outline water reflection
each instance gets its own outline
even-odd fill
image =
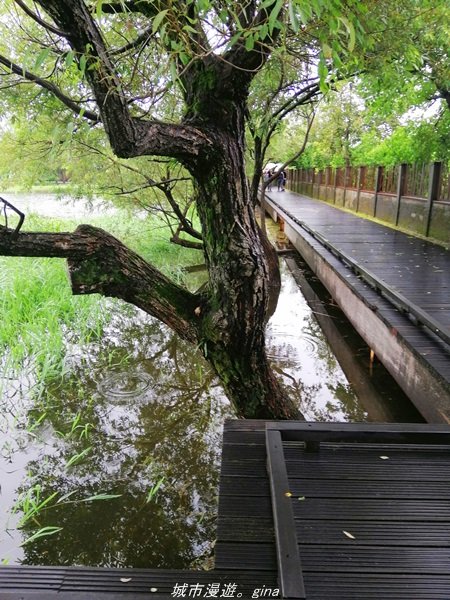
[[[46,403],[30,412],[33,421],[46,411],[45,425],[35,430],[39,435],[38,439],[30,438],[27,449],[26,478],[17,491],[22,494],[39,484],[41,500],[57,493],[52,506],[24,525],[21,531],[22,541],[44,527],[63,528],[51,536],[41,537],[19,549],[9,549],[7,556],[12,560],[28,564],[181,567],[207,559],[213,539],[221,427],[224,417],[231,414],[228,403],[200,357],[167,329],[139,312],[126,322],[114,302],[111,309],[117,311],[105,340],[94,348],[74,356],[70,375],[58,384],[48,385]],[[118,496],[107,500],[84,500],[100,493]],[[159,481],[161,485],[153,498],[150,491]],[[20,452],[18,447],[11,459],[14,465]],[[127,373],[137,373],[136,377],[128,377]],[[9,531],[16,539],[18,532]],[[131,393],[134,384],[137,394]]]
[[[355,393],[342,371],[323,333],[293,277],[290,274],[284,262],[282,262],[282,288],[276,312],[269,323],[267,334],[268,353],[274,364],[275,371],[281,375],[288,391],[292,397],[297,398],[301,410],[307,420],[334,421],[365,421],[368,416],[361,406]]]
[[[90,216],[98,216],[111,215],[117,213],[117,209],[111,206],[111,203],[104,202],[100,199],[78,198],[74,198],[66,194],[63,185],[59,195],[51,193],[42,193],[2,192],[1,195],[12,204],[26,215],[31,213],[46,217],[61,217],[63,213],[64,218],[75,219],[81,220],[85,217]]]

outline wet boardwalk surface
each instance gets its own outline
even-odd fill
[[[268,474],[266,465],[271,448],[266,436],[266,423],[254,421],[232,421],[225,426],[216,562],[216,567],[239,570],[250,566],[262,576],[278,569],[280,586],[284,574],[287,597],[317,600],[373,600],[381,598],[391,600],[448,600],[450,592],[450,447],[441,443],[443,439],[430,437],[436,444],[421,444],[417,432],[433,432],[432,426],[392,426],[333,424],[289,424],[291,431],[283,431],[284,424],[271,423],[268,427],[282,437],[282,463],[274,461]],[[316,432],[307,431],[305,439],[327,439],[327,434],[314,438],[314,433],[330,431],[332,442],[323,442],[312,451],[307,449],[302,438],[307,427],[318,428]],[[274,490],[281,513],[278,526],[274,526],[271,498],[271,477],[278,480]],[[298,555],[292,560],[294,552],[282,552],[294,540]],[[285,463],[286,481],[280,484],[279,473]],[[444,426],[437,430],[450,437],[450,430]],[[290,510],[291,522],[282,520]],[[287,564],[280,564],[289,553]]]
[[[344,253],[349,256],[430,315],[450,334],[450,251],[430,242],[379,224],[338,209],[326,203],[290,192],[271,192],[268,196],[284,209],[318,232]]]

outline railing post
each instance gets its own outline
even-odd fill
[[[399,167],[399,172],[397,185],[396,204],[396,208],[395,225],[398,226],[401,204],[401,199],[404,193],[406,179],[407,169],[407,164],[403,163]]]
[[[359,211],[360,195],[362,178],[363,170],[365,167],[360,166],[358,167],[357,178],[357,190],[356,209],[357,214]]]
[[[333,204],[337,203],[336,202],[336,198],[337,180],[337,169],[338,168],[334,167],[334,172],[333,197]]]
[[[345,207],[346,193],[348,182],[349,177],[349,173],[350,167],[348,166],[345,167],[344,176],[344,183],[343,202],[343,207]]]
[[[429,186],[427,202],[425,214],[425,236],[428,237],[430,229],[432,215],[434,202],[437,200],[440,179],[442,164],[441,162],[433,162],[430,166]]]
[[[377,208],[378,196],[382,186],[383,168],[382,166],[377,166],[376,170],[375,183],[374,187],[375,187],[373,214],[373,217],[376,217]]]

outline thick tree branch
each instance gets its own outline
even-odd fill
[[[123,92],[121,82],[114,68],[99,29],[83,0],[36,0],[60,28],[66,32],[66,38],[79,57],[85,56],[86,62],[85,74],[94,92],[104,126],[116,156],[127,158],[145,155],[171,156],[186,162],[195,158],[212,145],[209,139],[197,128],[187,125],[176,125],[154,121],[144,121],[130,116],[128,101]]]
[[[196,310],[199,304],[198,297],[170,280],[141,257],[105,231],[88,225],[81,225],[72,233],[51,233],[29,232],[19,233],[14,238],[11,231],[0,225],[0,255],[11,256],[55,257],[67,258],[73,294],[84,294],[99,293],[103,295],[119,298],[135,305],[168,325],[182,337],[191,342],[197,342],[197,321]]]
[[[3,55],[0,55],[0,64],[4,65],[8,70],[24,79],[34,83],[49,91],[65,105],[78,115],[81,115],[87,119],[96,123],[99,122],[99,115],[91,111],[87,110],[77,102],[66,95],[54,84],[32,73],[21,67]]]
[[[35,13],[21,0],[14,0],[15,3],[30,17],[36,22],[43,27],[49,31],[59,36],[64,37],[65,33],[52,25],[46,22],[42,19]]]

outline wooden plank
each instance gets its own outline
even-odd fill
[[[217,539],[219,543],[216,547],[221,543],[230,541],[253,542],[264,543],[269,542],[274,546],[275,541],[272,514],[268,518],[261,517],[253,518],[241,517],[230,517],[220,516],[217,527]],[[216,558],[216,566],[218,565]]]
[[[342,498],[338,501],[334,498],[313,498],[292,496],[292,504],[295,518],[304,519],[335,520],[338,513],[341,519],[373,521],[373,520],[388,521],[395,521],[424,522],[422,521],[450,523],[450,503],[446,500],[431,500],[423,501],[412,499],[397,500],[387,499],[378,499]],[[224,499],[220,508],[222,514],[227,517],[244,517],[255,518],[262,517],[267,518],[271,508],[269,498],[249,498],[228,496]]]
[[[265,543],[257,542],[250,543],[239,541],[222,542],[216,550],[216,561],[220,562],[222,568],[240,570],[243,565],[255,571],[277,571],[277,554],[275,544],[271,542]],[[288,596],[292,598],[298,596]]]
[[[443,338],[446,349],[441,346],[440,353],[450,361],[449,335],[450,315],[449,294],[444,293],[450,291],[450,251],[426,241],[392,230],[387,227],[348,213],[326,203],[290,193],[282,197],[274,194],[272,199],[290,223],[308,242],[365,301],[370,293],[351,274],[352,270],[361,274],[396,305],[410,306],[410,312],[431,328],[429,335],[433,338],[433,331]],[[429,301],[434,291],[441,295],[433,302],[441,306],[431,307]],[[450,372],[438,370],[445,380],[450,381]],[[340,256],[342,260],[340,265],[336,257]],[[381,309],[380,303],[375,303],[376,308]],[[373,297],[367,302],[374,303]]]
[[[419,500],[433,499],[437,498],[450,500],[450,485],[449,480],[426,480],[426,469],[422,469],[423,477],[419,477],[416,481],[411,481],[407,476],[401,479],[392,479],[386,480],[382,477],[373,480],[369,468],[365,479],[361,477],[354,479],[340,480],[338,474],[333,471],[334,478],[330,479],[318,479],[313,467],[310,471],[310,477],[306,478],[295,475],[289,479],[289,491],[298,496],[334,498],[346,497],[361,498],[374,498],[407,499],[413,497]],[[267,480],[254,478],[250,479],[237,479],[235,486],[231,483],[236,478],[226,477],[223,495],[250,497],[266,497],[269,493],[269,485]]]
[[[344,429],[340,423],[318,423],[290,421],[275,423],[267,423],[267,430],[277,430],[282,432],[283,440],[302,441],[361,443],[397,444],[430,444],[449,445],[450,450],[450,429],[447,425],[396,424],[347,423]]]
[[[237,584],[237,592],[247,593],[252,591],[259,585],[276,586],[276,572],[256,572],[245,567],[238,572],[234,570],[193,571],[130,569],[117,569],[82,567],[49,567],[3,566],[0,569],[0,599],[7,592],[35,592],[44,591],[48,593],[76,592],[79,600],[83,600],[88,593],[121,594],[129,598],[129,594],[153,594],[170,596],[176,583],[192,585],[199,584],[205,591],[210,584],[216,583],[223,586],[229,583]]]
[[[307,599],[327,600],[449,600],[450,580],[448,571],[450,540],[450,465],[448,444],[442,445],[441,431],[434,431],[433,445],[405,445],[397,440],[389,444],[369,443],[322,443],[319,453],[305,452],[303,442],[289,441],[283,443],[289,490],[292,494],[295,529],[301,556],[305,557],[303,574]],[[222,483],[227,489],[221,501],[218,542],[222,557],[239,572],[240,565],[250,560],[263,574],[273,559],[272,531],[264,535],[265,527],[270,525],[270,505],[267,494],[267,484],[254,449],[247,453],[243,444],[240,456],[236,446],[229,452],[233,459],[222,473]],[[348,538],[343,531],[351,532],[355,539]],[[340,429],[347,429],[347,424],[339,424]],[[275,432],[279,424],[271,424]]]
[[[428,481],[442,481],[444,476],[450,477],[450,466],[446,464],[443,470],[439,464],[429,464],[428,469],[424,469],[423,465],[419,465],[415,469],[414,465],[406,467],[405,464],[389,462],[389,468],[381,464],[375,464],[367,467],[366,471],[355,473],[355,468],[351,461],[344,464],[333,463],[328,465],[325,461],[315,463],[312,462],[304,466],[302,472],[302,478],[330,480],[330,486],[336,478],[345,481],[352,480],[397,482],[398,481],[415,481],[419,482],[425,479]],[[288,474],[290,478],[296,478],[300,461],[288,461],[287,466]]]
[[[344,497],[351,498],[375,498],[395,500],[400,500],[414,498],[419,501],[439,499],[450,501],[450,485],[448,481],[431,482],[427,481],[419,481],[413,482],[402,480],[387,481],[353,480],[342,481],[335,479],[325,481],[321,480],[289,479],[289,488],[293,495],[311,498],[340,498]]]
[[[404,547],[408,546],[423,547],[450,547],[450,524],[423,522],[390,522],[347,520],[340,520],[339,515],[335,515],[335,519],[325,521],[311,520],[296,520],[296,528],[298,540],[304,545],[318,545],[325,544],[339,546],[343,544],[354,543],[345,535],[344,531],[351,533],[359,546],[395,546]]]
[[[279,580],[283,598],[302,599],[306,598],[293,518],[292,502],[288,494],[288,482],[281,437],[279,431],[266,429],[266,436],[267,458],[273,512]]]
[[[311,571],[315,573],[348,573],[350,577],[351,573],[380,574],[408,574],[437,575],[449,573],[450,555],[450,548],[437,548],[377,546],[358,546],[357,542],[349,539],[347,545],[341,544],[338,549],[334,546],[319,545],[307,547],[302,546],[302,559],[304,573]]]
[[[305,580],[308,592],[308,600],[425,600],[447,600],[450,596],[450,575],[434,575],[431,579],[429,575],[399,574],[393,574],[388,577],[383,574],[368,574],[363,572],[358,574],[354,573],[351,577],[346,573],[331,573],[324,577],[323,573],[305,573]]]

